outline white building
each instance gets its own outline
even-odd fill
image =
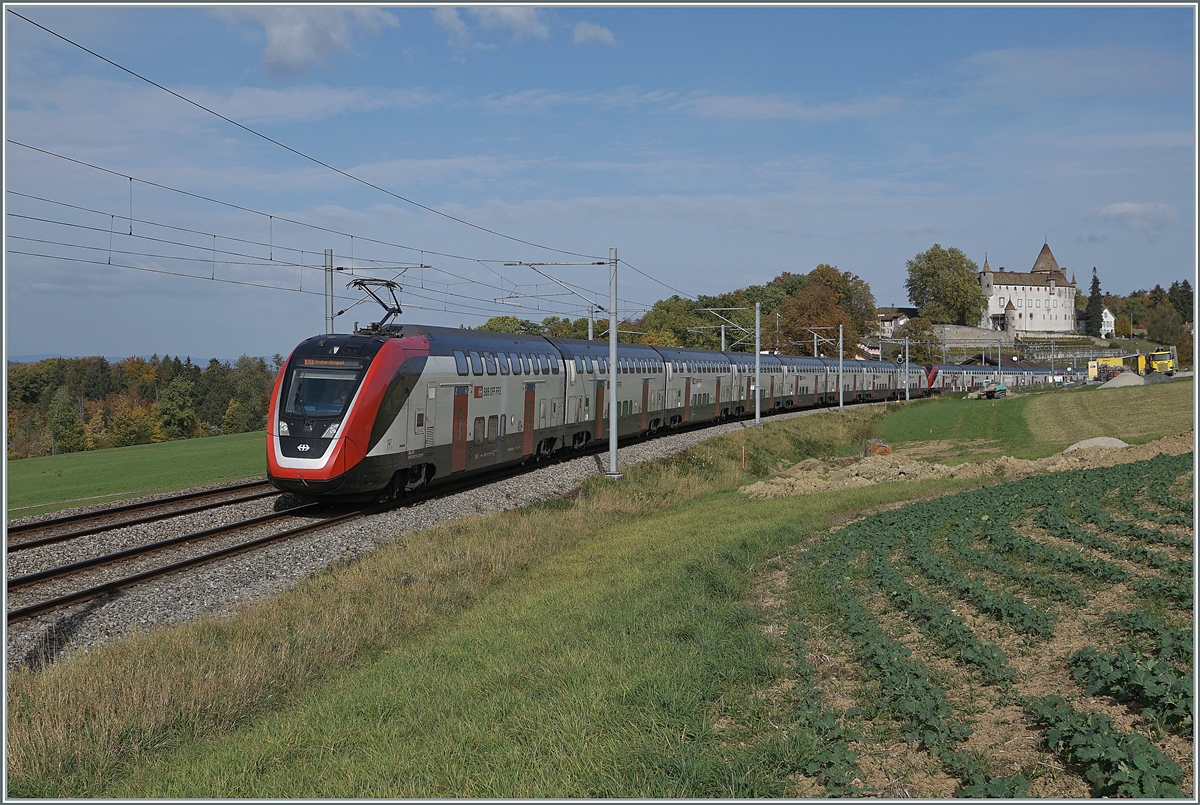
[[[1100,335],[1101,338],[1109,338],[1115,331],[1115,318],[1108,308],[1104,307],[1102,313]]]
[[[997,271],[992,271],[986,259],[978,278],[988,306],[979,324],[981,328],[1014,332],[1047,333],[1061,332],[1074,333],[1076,328],[1075,313],[1076,286],[1073,278],[1068,280],[1049,249],[1045,243],[1030,273],[1006,272],[1003,267]]]

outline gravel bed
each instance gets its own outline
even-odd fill
[[[586,478],[607,471],[608,456],[607,452],[559,462],[512,477],[320,531],[149,582],[120,592],[8,626],[6,637],[6,662],[9,670],[24,666],[38,667],[129,634],[212,615],[228,615],[242,607],[289,588],[340,561],[352,560],[403,535],[466,515],[507,510],[569,494]],[[266,513],[274,507],[274,499],[265,499],[95,536],[87,545],[55,545],[29,551],[29,558],[16,554],[8,560],[10,576],[96,554]],[[620,448],[619,467],[676,455],[707,439],[752,426],[753,422],[737,422],[656,438]],[[835,409],[816,409],[772,416],[771,420],[789,419]],[[245,541],[250,532],[242,532],[235,541]]]

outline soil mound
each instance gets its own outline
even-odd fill
[[[1144,385],[1145,381],[1144,378],[1131,371],[1126,371],[1118,374],[1110,380],[1104,383],[1099,387],[1100,389]]]
[[[1062,452],[1046,458],[1029,460],[1005,456],[980,462],[950,466],[918,460],[899,452],[885,456],[871,455],[861,459],[808,459],[793,466],[775,478],[742,487],[740,491],[756,498],[777,498],[898,481],[908,481],[939,477],[966,478],[992,476],[1008,480],[1074,469],[1110,466],[1144,460],[1163,453],[1178,455],[1193,450],[1193,431],[1189,430],[1178,435],[1164,438],[1144,445],[1129,446],[1119,440],[1103,437],[1083,441]]]

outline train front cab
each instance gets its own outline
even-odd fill
[[[311,337],[296,348],[277,377],[268,414],[267,479],[280,490],[303,494],[371,495],[387,484],[402,465],[398,454],[377,448],[388,436],[388,426],[403,405],[413,384],[406,366],[419,374],[427,351],[427,342],[421,338],[397,339],[351,335],[332,335]]]

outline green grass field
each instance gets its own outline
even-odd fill
[[[877,434],[891,444],[902,446],[920,441],[945,440],[980,443],[959,449],[957,458],[975,460],[1004,455],[1030,459],[1049,456],[1081,440],[1099,436],[1118,437],[1129,443],[1142,443],[1182,432],[1193,425],[1194,381],[1189,378],[1161,384],[1110,389],[1091,387],[1022,393],[994,401],[959,398],[934,398],[900,406],[897,411],[880,422]]]
[[[825,604],[799,596],[797,549],[826,539],[831,527],[887,505],[978,486],[982,479],[885,484],[789,499],[753,500],[735,491],[791,461],[860,451],[864,439],[877,433],[890,441],[995,439],[1041,456],[1093,426],[1068,419],[1110,410],[1098,391],[1036,394],[999,401],[935,400],[897,407],[833,411],[741,431],[706,442],[677,459],[628,467],[622,484],[593,477],[575,498],[452,523],[416,533],[237,614],[134,637],[36,672],[22,669],[8,678],[8,795],[30,797],[795,797],[797,780],[838,763],[838,725],[799,706],[790,691],[811,684],[794,674],[805,655],[762,614],[772,601],[814,641],[830,617],[810,622],[807,608]],[[1165,436],[1191,425],[1191,384],[1157,385],[1124,406],[1157,408]],[[1150,438],[1143,416],[1110,417],[1102,426],[1128,441]],[[889,751],[916,755],[900,738]]]
[[[200,439],[194,439],[7,461],[8,517],[13,518],[141,495],[171,491],[221,481],[240,479],[265,474],[265,433],[256,432]]]

